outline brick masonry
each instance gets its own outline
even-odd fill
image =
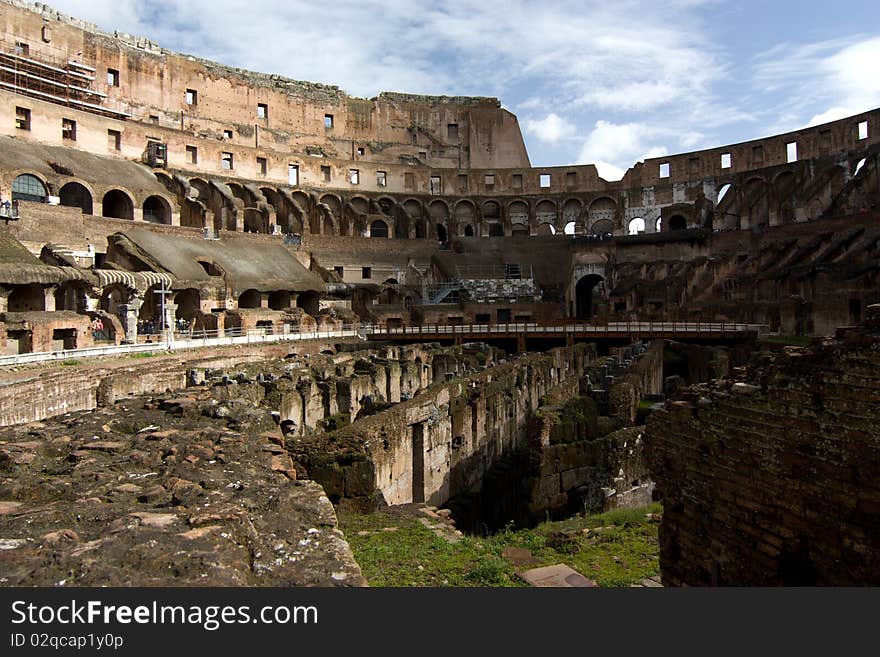
[[[646,436],[647,461],[665,508],[660,533],[662,578],[665,585],[875,585],[880,583],[880,361],[880,336],[875,324],[873,334],[851,331],[837,340],[807,349],[790,349],[743,373],[748,383],[724,381],[688,389],[681,398],[649,418]]]

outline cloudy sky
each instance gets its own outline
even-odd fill
[[[604,177],[614,180],[639,159],[746,140],[819,123],[880,106],[880,3],[875,0],[662,0],[470,0],[422,2],[415,0],[174,0],[49,0],[49,4],[65,13],[97,23],[101,28],[148,36],[161,46],[249,69],[335,85],[356,96],[373,97],[381,91],[495,96],[519,118],[533,166],[595,163]]]

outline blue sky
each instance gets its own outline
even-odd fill
[[[533,166],[595,163],[604,177],[614,179],[640,159],[727,144],[807,126],[880,106],[880,2],[829,1],[623,0],[531,0],[432,2],[405,0],[339,0],[278,2],[274,0],[53,0],[49,4],[64,13],[96,23],[106,31],[118,30],[149,37],[161,46],[253,70],[335,85],[356,96],[373,97],[381,91],[495,96],[519,118]]]

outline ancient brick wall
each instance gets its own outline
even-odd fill
[[[527,421],[540,405],[543,397],[561,382],[579,378],[587,364],[594,359],[591,345],[553,349],[545,354],[531,354],[467,377],[433,384],[411,399],[333,432],[288,441],[287,447],[312,478],[322,484],[331,500],[344,500],[360,506],[374,506],[379,498],[390,505],[417,501],[440,505],[454,495],[477,487],[484,473],[502,456],[525,446],[527,437]]]
[[[880,339],[876,336],[804,350],[793,350],[747,376],[748,383],[726,383],[689,389],[684,398],[649,416],[646,437],[649,467],[665,507],[660,532],[662,577],[666,585],[859,585],[880,583]]]

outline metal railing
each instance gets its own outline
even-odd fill
[[[265,344],[289,341],[351,337],[365,339],[365,334],[360,324],[344,325],[341,329],[323,330],[300,330],[297,326],[282,332],[271,332],[265,329],[258,329],[245,331],[229,329],[221,337],[216,330],[169,334],[165,337],[155,334],[158,339],[154,342],[141,342],[134,344],[110,345],[46,352],[33,352],[0,356],[0,366],[4,366],[54,361],[77,360],[102,356],[111,356],[159,351],[172,351],[208,347],[216,347],[246,344]]]

